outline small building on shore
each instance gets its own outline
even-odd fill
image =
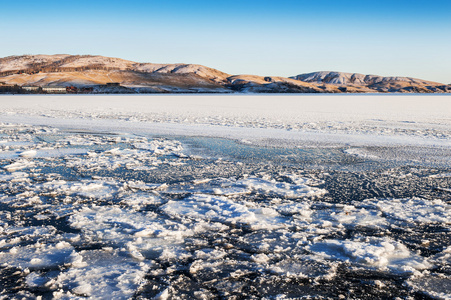
[[[26,92],[33,93],[37,93],[41,91],[41,87],[35,86],[22,86],[22,90],[24,90]]]
[[[43,93],[54,94],[66,94],[67,92],[66,87],[42,87],[42,91]]]
[[[106,83],[106,86],[109,87],[119,87],[120,85],[120,83],[118,82],[110,82]]]

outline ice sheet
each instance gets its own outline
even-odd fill
[[[274,138],[272,145],[277,145],[279,139],[302,145],[314,143],[324,144],[373,145],[423,145],[450,146],[449,140],[451,123],[449,119],[450,101],[448,95],[417,95],[413,96],[397,95],[239,95],[140,95],[116,96],[112,95],[78,96],[75,102],[71,96],[19,96],[2,96],[2,121],[7,122],[51,125],[61,128],[68,128],[108,130],[114,127],[116,131],[135,132],[142,132],[172,135],[192,135],[215,136],[240,139],[263,144]]]

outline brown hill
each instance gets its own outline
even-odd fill
[[[298,75],[290,78],[273,76],[239,75],[231,75],[212,68],[194,64],[167,64],[139,63],[118,58],[88,55],[74,55],[61,54],[57,55],[28,55],[0,58],[0,85],[37,86],[60,86],[93,87],[96,92],[113,92],[104,85],[114,82],[120,83],[123,88],[113,90],[119,92],[127,90],[127,92],[221,92],[288,93],[354,93],[395,92],[436,93],[451,92],[451,86],[439,83],[406,77],[386,77],[353,73],[331,72],[318,72]]]
[[[327,71],[322,71],[297,75],[290,78],[313,84],[323,84],[334,85],[342,89],[345,87],[348,89],[367,89],[373,92],[399,92],[406,93],[410,92],[421,93],[446,92],[450,92],[450,87],[441,83],[408,77],[386,77],[374,75],[367,75],[356,73],[335,72]]]
[[[190,64],[162,64],[138,63],[121,59],[100,56],[60,55],[27,55],[0,58],[0,81],[9,84],[41,86],[66,86],[71,85],[79,87],[102,85],[112,82],[117,82],[124,86],[136,90],[147,92],[228,92],[223,86],[230,75],[205,66]]]

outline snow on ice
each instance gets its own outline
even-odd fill
[[[427,115],[417,111],[420,118],[416,123],[395,124],[416,115],[411,110],[403,116],[394,116],[384,111],[352,117],[345,122],[335,115],[329,121],[324,117],[305,115],[302,123],[290,114],[276,111],[277,119],[263,109],[252,106],[257,112],[233,111],[236,99],[232,98],[221,117],[218,111],[195,110],[205,99],[197,99],[190,109],[172,98],[158,97],[155,114],[146,103],[140,112],[125,110],[115,113],[77,108],[64,101],[42,119],[43,110],[32,110],[21,104],[4,104],[1,123],[0,129],[0,254],[2,297],[16,299],[41,297],[59,299],[185,299],[240,298],[290,299],[298,297],[324,299],[344,297],[358,299],[361,291],[375,298],[426,296],[439,299],[450,299],[451,227],[449,141],[446,137],[451,130],[445,118],[430,123]],[[161,101],[167,99],[176,113],[167,114]],[[285,98],[288,107],[294,105],[293,98]],[[32,125],[20,124],[26,115]],[[433,109],[433,116],[441,116],[442,111]],[[113,107],[122,107],[114,96]],[[349,135],[352,145],[342,142]],[[417,159],[426,154],[436,158]],[[316,107],[309,99],[306,106]],[[284,152],[283,147],[289,147],[291,152]]]

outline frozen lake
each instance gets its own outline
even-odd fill
[[[370,299],[451,299],[451,95],[188,95],[20,96],[0,96],[0,283],[4,299],[77,299],[88,297],[95,299]]]

